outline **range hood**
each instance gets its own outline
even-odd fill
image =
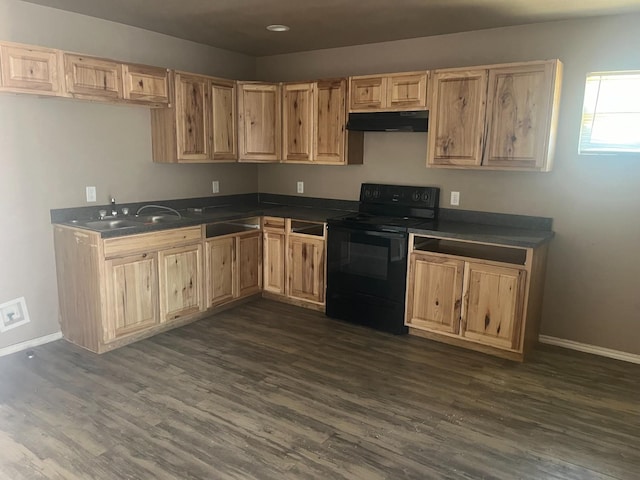
[[[361,113],[350,113],[348,118],[347,129],[354,131],[387,131],[392,132],[396,131],[407,132],[426,132],[428,124],[428,111],[403,111],[399,112],[383,112]]]

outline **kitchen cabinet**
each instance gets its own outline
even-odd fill
[[[199,312],[204,307],[203,296],[202,244],[197,244],[160,251],[158,255],[159,273],[160,320],[163,322],[170,321]]]
[[[103,239],[99,233],[77,228],[55,225],[54,234],[61,328],[64,336],[67,340],[97,353],[102,353],[192,319],[203,309],[202,233],[200,226],[188,227]]]
[[[235,161],[237,159],[235,82],[226,80],[180,72],[174,74],[175,102],[170,108],[155,109],[151,111],[153,161],[161,163],[203,163]]]
[[[236,296],[235,280],[236,236],[229,236],[209,240],[206,244],[207,265],[208,287],[207,305],[212,306],[230,301]]]
[[[288,278],[288,293],[291,298],[319,303],[324,303],[325,295],[325,239],[309,238],[305,236],[290,235],[288,241],[288,262],[287,266]]]
[[[238,82],[238,117],[239,161],[266,162],[279,162],[281,158],[282,123],[281,118],[281,86],[277,84],[269,84],[253,82]]]
[[[161,68],[139,65],[123,64],[123,96],[126,101],[135,101],[141,103],[155,105],[165,105],[170,103],[170,74],[169,70]]]
[[[355,76],[349,77],[349,111],[354,112],[383,111],[427,110],[427,89],[428,71],[419,71],[417,72],[409,72],[378,75]]]
[[[539,62],[529,62],[462,69],[437,70],[433,73],[431,84],[430,129],[427,164],[432,167],[549,171],[552,166],[561,86],[562,64],[557,60]]]
[[[321,311],[324,311],[326,280],[326,228],[324,223],[272,217],[264,217],[263,222],[263,297]]]
[[[314,82],[287,84],[283,84],[283,144],[283,163],[307,163],[337,165],[354,164],[362,164],[363,160],[362,146],[363,132],[346,132],[346,108],[347,86],[346,79],[331,79]]]
[[[106,305],[106,312],[107,322],[104,341],[117,339],[123,336],[159,324],[158,300],[157,256],[156,252],[146,253],[108,260],[105,263]]]
[[[437,71],[433,73],[431,85],[431,98],[430,122],[428,140],[429,164],[433,166],[437,165],[476,166],[481,165],[484,133],[484,125],[486,104],[487,70],[475,70]]]
[[[5,91],[19,93],[30,93],[40,95],[61,95],[60,70],[60,52],[56,50],[17,44],[0,43],[0,91]]]
[[[546,244],[536,248],[524,248],[423,236],[411,234],[409,240],[410,252],[405,322],[411,334],[515,360],[522,361],[536,343],[538,334],[547,250]]]
[[[286,238],[285,227],[285,219],[272,217],[264,217],[263,222],[263,285],[264,291],[280,295],[286,295],[285,277],[286,261],[286,251],[285,242]]]
[[[65,93],[73,97],[92,100],[104,100],[117,101],[123,99],[122,64],[113,61],[67,53],[64,53]]]
[[[216,306],[257,293],[262,289],[262,240],[260,231],[250,231],[210,238],[206,242],[207,296],[207,303],[208,307]]]
[[[296,299],[301,301],[323,306],[325,301],[326,273],[326,228],[324,224],[315,222],[310,222],[291,219],[288,226],[286,271],[287,283],[287,294],[289,298]]]
[[[288,84],[283,86],[283,127],[282,131],[283,139],[283,161],[306,162],[311,162],[313,158],[314,128],[314,101],[316,89],[316,83]]]

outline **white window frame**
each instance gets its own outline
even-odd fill
[[[586,78],[578,146],[579,155],[632,156],[640,156],[640,106],[640,70],[595,72],[587,74]],[[617,77],[637,77],[638,89],[634,96],[634,100],[630,103],[629,110],[624,111],[620,110],[621,106],[617,105],[616,110],[605,111],[606,107],[602,105],[610,104],[611,96],[601,98],[601,88],[604,82],[614,82]],[[606,125],[606,118],[609,117],[612,127],[616,122],[620,126],[621,117],[633,118],[632,128],[637,128],[637,136],[634,135],[633,143],[616,143],[613,139],[609,142],[597,142],[592,140],[593,127],[596,121],[600,119],[600,125]],[[605,91],[611,92],[611,88]]]

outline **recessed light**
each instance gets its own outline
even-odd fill
[[[282,32],[289,31],[290,27],[285,25],[277,24],[267,25],[266,29],[273,32]]]

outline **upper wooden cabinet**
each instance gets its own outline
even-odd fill
[[[203,77],[177,73],[175,77],[176,91],[176,100],[175,104],[177,137],[177,159],[184,161],[210,161],[210,116],[209,107],[210,96],[209,89],[209,79]]]
[[[114,100],[123,99],[122,64],[107,60],[68,53],[64,53],[65,91],[68,95],[79,98],[103,100],[107,99]]]
[[[437,71],[433,74],[431,84],[431,104],[428,141],[429,165],[436,165],[480,166],[482,159],[482,154],[486,100],[487,70],[458,70],[454,72]]]
[[[281,158],[281,86],[277,84],[270,84],[251,82],[238,82],[238,111],[239,123],[238,127],[239,149],[239,161],[267,162],[278,162]]]
[[[123,69],[123,94],[125,100],[133,100],[147,103],[168,104],[170,101],[170,93],[169,70],[160,68],[145,66],[124,64]]]
[[[19,93],[31,93],[41,95],[59,95],[61,86],[59,77],[60,67],[60,54],[56,50],[12,44],[0,44],[0,91],[7,91]]]
[[[163,163],[196,163],[226,161],[233,161],[237,160],[236,111],[236,91],[235,82],[211,77],[176,72],[174,81],[175,91],[175,103],[169,108],[151,110],[153,161]]]
[[[424,71],[410,72],[380,75],[355,76],[349,78],[349,108],[350,112],[385,111],[422,110],[427,109],[427,86],[428,72]]]
[[[362,155],[353,149],[347,153],[346,110],[346,99],[347,85],[346,78],[314,82],[285,84],[283,88],[283,162],[294,163],[341,164],[362,164]],[[359,139],[352,139],[353,144]]]
[[[470,70],[462,69],[439,70],[434,72],[431,83],[430,131],[427,164],[432,167],[510,169],[540,171],[549,171],[552,167],[560,94],[562,64],[557,60],[532,62],[492,66]]]
[[[483,165],[494,167],[517,168],[547,170],[551,168],[555,139],[556,117],[558,108],[561,64],[556,61],[493,68],[489,70],[487,105],[487,137]]]
[[[301,84],[284,84],[283,89],[283,126],[282,130],[283,142],[283,161],[298,161],[309,162],[313,160],[314,129],[314,110],[316,83],[303,83]]]

